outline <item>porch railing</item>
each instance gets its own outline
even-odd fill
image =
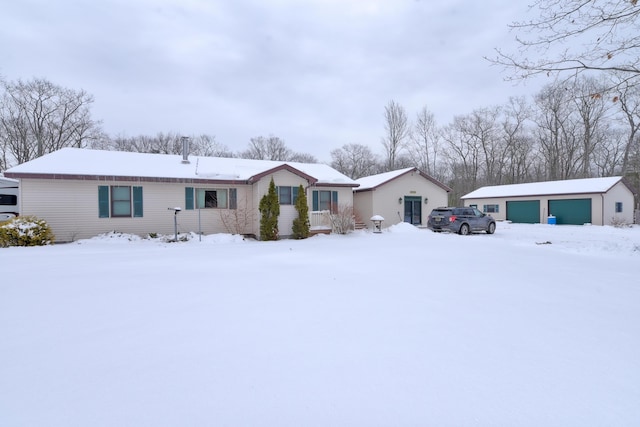
[[[331,223],[329,213],[331,212],[328,210],[321,211],[312,211],[309,213],[310,225],[310,229],[331,229]]]

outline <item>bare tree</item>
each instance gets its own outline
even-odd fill
[[[310,154],[294,152],[291,155],[287,161],[297,162],[302,163],[318,163],[318,161],[316,157]]]
[[[510,28],[515,34],[521,50],[517,53],[508,53],[497,49],[497,57],[489,60],[514,71],[511,78],[520,79],[539,74],[556,75],[563,73],[575,76],[585,72],[618,72],[624,74],[625,80],[638,82],[640,74],[640,29],[638,22],[640,7],[637,0],[536,0],[530,7],[530,11],[536,11],[538,15],[534,20],[511,23]]]
[[[534,142],[526,126],[526,124],[531,114],[529,106],[523,97],[510,98],[508,103],[502,109],[503,113],[501,125],[501,133],[505,146],[504,183],[508,184],[525,182],[530,179],[530,173],[531,169],[534,165]]]
[[[108,150],[148,153],[171,154],[182,154],[183,135],[176,133],[164,133],[160,132],[154,136],[142,135],[134,137],[129,137],[119,136],[115,138],[105,138],[91,145],[92,148]],[[195,155],[213,157],[233,157],[232,152],[225,146],[217,142],[214,136],[204,134],[195,136],[186,136],[189,140],[189,151],[190,155]]]
[[[622,160],[621,170],[622,174],[634,171],[630,166],[630,156],[632,148],[634,142],[640,134],[640,88],[629,84],[629,82],[623,81],[617,85],[617,96],[613,99],[617,101],[622,114],[622,119],[628,127],[627,133],[627,137]],[[636,173],[640,172],[637,168]]]
[[[332,150],[331,155],[332,161],[330,166],[353,179],[359,179],[359,178],[375,174],[379,167],[379,161],[368,146],[358,144],[345,144],[342,148]]]
[[[272,136],[267,138],[260,136],[258,137],[250,138],[249,148],[239,154],[239,157],[248,159],[288,161],[293,153],[286,145],[284,141],[278,137]]]
[[[602,143],[605,138],[603,132],[605,116],[609,104],[604,102],[601,94],[605,89],[604,85],[600,82],[592,78],[580,78],[575,81],[574,90],[574,96],[573,100],[578,118],[578,122],[580,126],[580,132],[579,136],[582,142],[581,165],[580,172],[578,176],[584,178],[591,177],[592,156],[598,145]]]
[[[417,115],[415,124],[410,138],[411,142],[408,148],[408,153],[415,166],[421,170],[429,174],[435,174],[437,168],[438,154],[439,134],[434,114],[428,110],[426,105]]]
[[[577,133],[577,125],[572,113],[572,94],[560,85],[556,84],[545,86],[535,97],[537,112],[535,120],[536,124],[536,138],[540,146],[540,153],[545,163],[545,174],[547,179],[556,180],[575,178],[579,167],[581,154],[581,145]]]
[[[621,173],[621,167],[627,146],[627,137],[626,132],[619,128],[607,129],[607,138],[593,150],[593,162],[596,176],[613,176]]]
[[[451,186],[454,190],[450,196],[456,204],[460,196],[468,192],[476,189],[480,170],[480,148],[474,139],[464,131],[466,118],[463,116],[455,116],[453,122],[443,128],[441,133],[443,140],[447,147],[443,155],[449,173],[448,180]]]
[[[393,170],[397,167],[396,160],[400,151],[404,146],[409,135],[410,130],[407,115],[403,107],[392,100],[385,107],[385,124],[386,136],[381,140],[385,149],[386,159],[386,166],[387,170]]]
[[[16,162],[21,163],[65,147],[84,147],[92,141],[100,138],[101,134],[99,123],[91,118],[90,106],[95,99],[83,90],[77,91],[61,87],[43,79],[34,79],[26,82],[21,80],[14,82],[0,81],[0,86],[4,91],[0,100],[0,134],[5,139],[2,146]]]

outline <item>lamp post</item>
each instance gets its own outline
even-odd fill
[[[177,242],[177,215],[181,210],[181,208],[179,207],[174,207],[172,208],[168,208],[168,210],[173,210],[174,212],[174,241]]]

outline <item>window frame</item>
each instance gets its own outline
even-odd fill
[[[332,190],[313,190],[312,195],[312,211],[323,211],[327,210],[334,214],[338,212],[338,191]],[[329,209],[320,209],[321,204],[320,199],[321,193],[330,193]],[[326,204],[326,201],[321,202]]]
[[[98,185],[98,218],[132,218],[143,217],[143,208],[144,202],[142,186],[112,185]],[[128,206],[128,213],[115,213],[120,209],[116,206],[124,207],[122,206]],[[126,192],[128,197],[124,197],[125,191],[113,190],[127,188]]]
[[[615,213],[622,213],[623,211],[623,202],[615,202]]]
[[[299,188],[298,186],[279,186],[275,189],[277,190],[278,200],[280,205],[295,205],[297,201],[298,196]],[[286,195],[288,200],[283,201],[282,195]]]
[[[485,213],[499,213],[499,204],[485,204],[484,206],[483,204],[483,208],[482,212]]]
[[[229,188],[195,188],[195,209],[229,209]],[[211,193],[215,193],[215,198]],[[225,197],[220,197],[223,193]],[[201,196],[202,192],[205,195]]]

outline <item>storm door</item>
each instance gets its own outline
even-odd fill
[[[422,201],[421,197],[407,196],[404,199],[404,221],[413,225],[422,225],[422,213],[421,209],[422,205]]]

